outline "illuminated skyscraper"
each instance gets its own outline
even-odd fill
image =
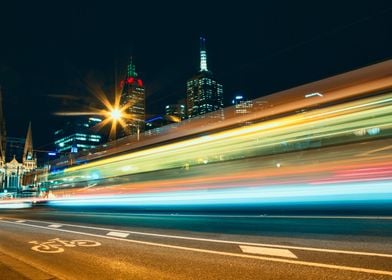
[[[207,54],[205,44],[205,38],[201,37],[200,40],[200,71],[193,77],[187,81],[187,110],[188,118],[190,118],[219,110],[223,108],[223,89],[222,85],[215,80],[211,71],[208,70],[207,65]],[[222,118],[223,117],[222,113],[218,112],[217,114],[212,115],[212,117]]]
[[[121,83],[121,101],[120,99],[121,106],[127,106],[125,113],[129,114],[133,118],[125,121],[127,125],[124,130],[126,135],[136,135],[140,132],[144,131],[145,111],[145,88],[141,79],[140,79],[135,71],[135,65],[133,64],[131,59],[127,69],[127,74],[125,79]]]

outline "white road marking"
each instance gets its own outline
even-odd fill
[[[246,242],[223,240],[211,239],[191,237],[186,236],[170,235],[152,233],[132,231],[122,230],[122,232],[131,234],[149,236],[167,238],[188,240],[197,241],[218,243],[227,244],[257,246],[275,248],[291,249],[295,250],[310,251],[328,253],[346,254],[353,255],[357,255],[379,257],[392,258],[392,254],[377,253],[360,251],[351,251],[345,250],[329,249],[310,247],[294,246],[273,244],[263,243],[258,243]],[[119,231],[116,229],[112,229],[108,228],[85,226],[77,225],[62,223],[63,226],[67,226],[81,228],[98,230],[109,231]],[[29,221],[35,222],[50,223],[45,221],[38,221],[30,220]]]
[[[35,245],[30,249],[41,253],[62,253],[65,251],[63,247],[78,247],[76,246],[85,247],[92,247],[101,246],[101,244],[102,243],[91,240],[70,240],[70,241],[59,239],[61,238],[56,238],[52,239],[47,240],[49,241],[39,243],[38,241],[32,241],[28,242]]]
[[[63,226],[59,224],[50,224],[52,225],[48,225],[48,227],[55,228],[59,228]]]
[[[392,271],[377,270],[357,267],[344,266],[327,264],[294,260],[282,259],[270,257],[256,256],[244,254],[224,252],[195,248],[172,245],[128,239],[107,236],[89,233],[79,232],[71,230],[49,228],[45,226],[41,226],[29,224],[23,224],[24,226],[28,226],[32,227],[64,232],[77,234],[109,239],[138,244],[154,246],[181,250],[204,253],[226,256],[236,257],[261,260],[274,262],[285,263],[315,267],[334,269],[366,273],[372,274],[385,275],[392,276]],[[16,224],[16,222],[6,221],[3,220],[2,222],[13,224]]]
[[[245,253],[254,254],[265,255],[281,257],[289,258],[293,258],[297,259],[297,256],[287,249],[280,249],[265,247],[261,247],[249,246],[239,245],[240,249]]]
[[[27,221],[25,220],[18,220],[14,222],[18,223],[23,223]]]
[[[112,231],[110,232],[109,232],[105,235],[109,236],[120,237],[125,238],[129,236],[129,233],[124,232]]]

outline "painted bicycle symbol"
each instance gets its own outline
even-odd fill
[[[64,247],[94,247],[102,245],[99,242],[90,240],[72,240],[68,241],[66,240],[62,240],[59,238],[54,238],[56,239],[51,239],[45,242],[40,243],[37,241],[31,241],[28,243],[35,244],[31,249],[38,252],[43,253],[60,253],[64,252]]]

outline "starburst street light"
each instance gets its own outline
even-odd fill
[[[110,113],[113,120],[118,121],[122,116],[122,115],[121,111],[117,108],[116,108],[114,109],[110,112]]]
[[[124,129],[128,128],[127,122],[136,118],[127,112],[129,107],[131,107],[133,103],[131,102],[125,103],[127,104],[120,105],[121,94],[116,90],[114,97],[114,102],[112,103],[102,89],[95,82],[88,83],[88,87],[91,93],[101,102],[105,109],[101,109],[89,107],[87,111],[77,112],[59,112],[55,113],[56,115],[67,116],[94,115],[94,116],[99,115],[105,117],[103,121],[95,126],[95,129],[100,130],[105,126],[111,123],[111,126],[109,134],[109,139],[113,140],[116,139],[117,133],[117,126],[120,125]]]
[[[107,124],[111,123],[111,127],[109,135],[109,139],[114,140],[117,134],[117,125],[119,124],[123,129],[127,129],[127,121],[133,119],[132,115],[131,115],[125,111],[133,104],[129,103],[120,107],[118,95],[116,98],[114,105],[109,102],[102,102],[106,108],[105,110],[101,110],[100,114],[106,117],[103,121],[96,126],[96,129],[100,129],[107,125]]]

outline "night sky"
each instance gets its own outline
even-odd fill
[[[113,95],[115,79],[123,77],[130,55],[136,65],[136,70],[146,85],[147,97],[147,115],[162,114],[164,105],[185,99],[185,81],[199,70],[199,36],[203,35],[207,37],[208,67],[223,85],[226,107],[237,91],[250,98],[254,98],[392,58],[392,1],[383,1],[269,1],[236,1],[230,4],[220,1],[161,1],[103,1],[77,3],[52,1],[44,4],[30,3],[0,4],[0,80],[3,90],[3,105],[8,136],[25,137],[28,121],[32,120],[34,146],[43,149],[51,142],[54,130],[60,127],[65,118],[52,115],[58,111],[83,111],[90,105],[99,106],[88,89],[100,87],[109,95]]]

